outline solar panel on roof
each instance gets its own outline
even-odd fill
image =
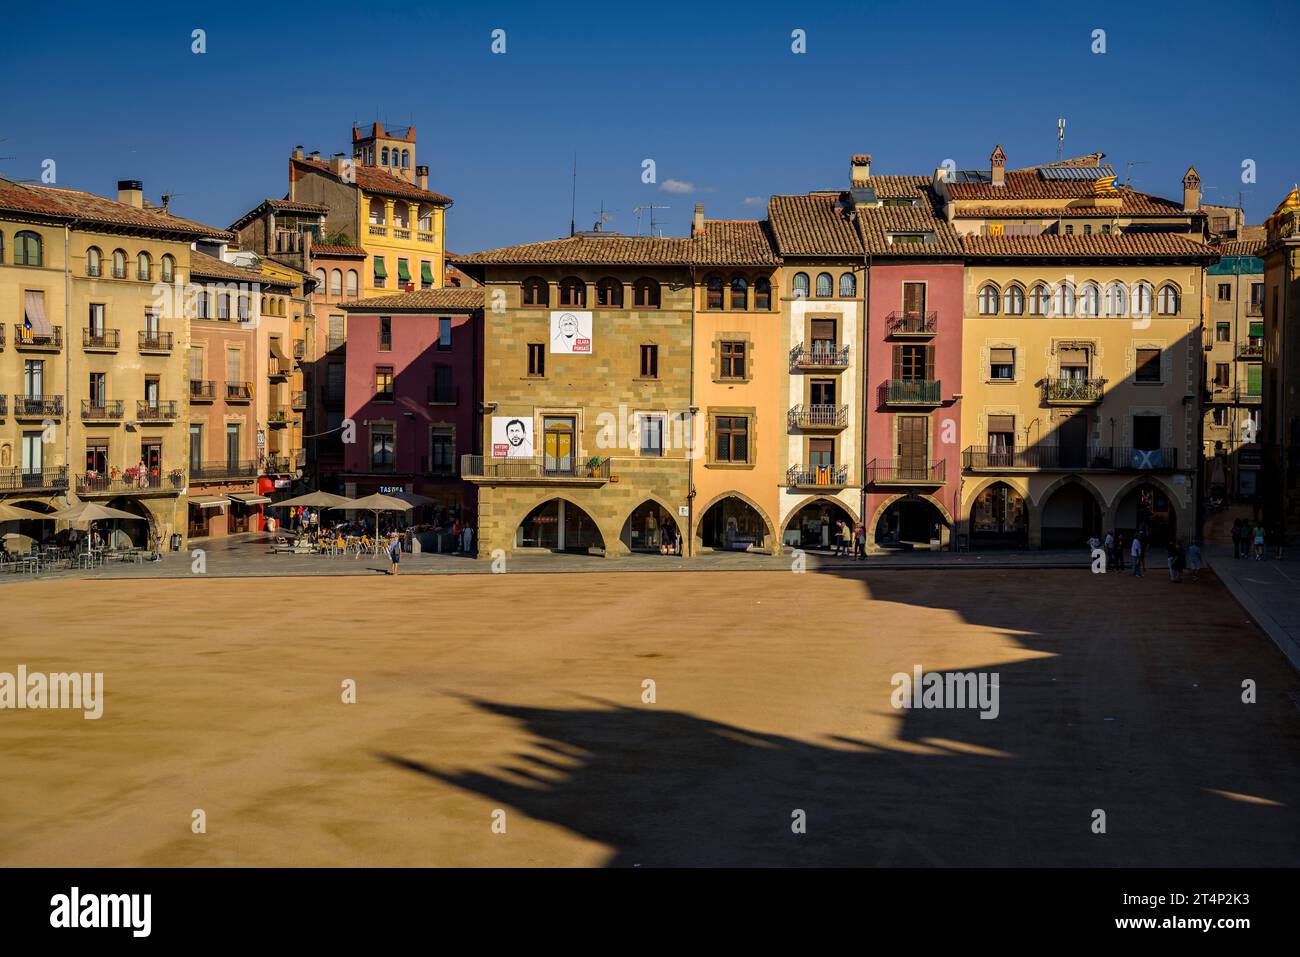
[[[855,204],[873,204],[877,202],[877,197],[874,189],[869,187],[857,187],[850,190],[850,197]]]
[[[1095,167],[1087,166],[1046,166],[1039,169],[1040,178],[1051,181],[1090,181],[1113,175],[1114,171],[1109,164]]]
[[[951,182],[966,184],[971,184],[990,183],[992,178],[991,173],[980,170],[958,170],[953,173]]]

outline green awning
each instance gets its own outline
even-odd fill
[[[434,283],[432,271],[431,263],[427,261],[421,261],[421,278],[423,283],[430,284]]]
[[[1247,368],[1247,394],[1251,396],[1258,396],[1262,394],[1262,364],[1250,364]]]
[[[381,279],[387,278],[387,273],[383,257],[381,256],[374,256],[374,274],[376,278]]]
[[[1264,334],[1263,329],[1263,322],[1262,321],[1251,321],[1249,324],[1249,336],[1252,338],[1262,338]]]
[[[398,258],[398,275],[399,281],[404,283],[410,281],[411,277],[408,264],[408,260],[404,258]]]

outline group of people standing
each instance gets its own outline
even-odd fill
[[[1267,534],[1262,523],[1254,523],[1241,519],[1235,519],[1231,529],[1231,536],[1233,544],[1233,558],[1237,559],[1253,557],[1257,561],[1264,560],[1266,544],[1271,543],[1275,546],[1275,558],[1282,559],[1282,546],[1280,536]]]
[[[853,526],[842,520],[837,520],[834,544],[834,556],[862,560],[866,560],[866,534],[865,527],[861,522]]]
[[[1143,525],[1126,544],[1124,533],[1116,531],[1108,531],[1103,541],[1094,536],[1089,541],[1090,554],[1095,554],[1100,549],[1104,551],[1107,571],[1124,571],[1126,555],[1134,577],[1143,577],[1147,569],[1147,559],[1151,544],[1149,530]],[[1193,581],[1197,580],[1203,563],[1201,549],[1195,541],[1185,547],[1181,542],[1171,539],[1166,546],[1167,554],[1167,565],[1172,583],[1181,583],[1183,571],[1191,569]]]

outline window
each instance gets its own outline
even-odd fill
[[[1262,365],[1259,363],[1252,363],[1247,365],[1247,388],[1246,395],[1254,397],[1262,395]]]
[[[1225,404],[1212,408],[1212,421],[1215,426],[1224,427],[1229,426],[1229,408]]]
[[[812,351],[815,355],[831,358],[837,354],[837,321],[831,317],[824,319],[811,319],[810,324],[810,335]]]
[[[434,284],[434,278],[432,272],[432,262],[427,260],[422,260],[420,264],[421,288],[426,289],[432,288]]]
[[[987,426],[987,445],[991,465],[1010,465],[1015,444],[1015,417],[1011,415],[989,415]]]
[[[373,283],[375,287],[382,288],[386,285],[387,273],[385,262],[383,256],[375,256],[373,259]]]
[[[924,319],[926,312],[927,286],[924,282],[904,282],[902,285],[903,309],[905,317],[909,319]]]
[[[1220,302],[1227,302],[1231,301],[1231,285],[1228,283],[1217,283],[1216,299]]]
[[[545,348],[544,343],[528,343],[527,348],[527,376],[540,377],[545,376]]]
[[[658,378],[658,344],[641,344],[640,349],[640,377],[645,378]]]
[[[1046,286],[1041,284],[1037,284],[1032,287],[1029,297],[1029,314],[1037,316],[1045,316],[1049,307],[1050,297]]]
[[[800,272],[793,277],[792,288],[794,298],[807,298],[809,294],[809,278],[806,273]]]
[[[1075,311],[1075,289],[1070,283],[1062,283],[1057,288],[1053,297],[1052,311],[1055,316],[1073,316]]]
[[[342,293],[342,273],[340,269],[335,268],[330,271],[329,295],[334,296],[340,296]]]
[[[995,286],[989,285],[985,285],[980,290],[978,296],[978,310],[980,315],[996,315],[998,311],[998,292]]]
[[[1218,322],[1216,325],[1215,339],[1219,342],[1231,342],[1231,324],[1228,322]]]
[[[544,307],[549,305],[549,286],[542,278],[532,277],[524,280],[522,290],[522,305],[527,306],[537,306]]]
[[[409,150],[403,149],[401,153],[401,164],[403,168],[409,168],[410,164],[410,159]]]
[[[834,290],[833,281],[830,274],[825,272],[817,274],[816,285],[816,293],[817,297],[832,297]]]
[[[389,163],[388,157],[389,155],[389,151],[387,147],[383,147],[381,151],[381,165],[387,166]]]
[[[389,470],[393,468],[395,460],[393,427],[389,425],[370,425],[371,447],[371,467],[376,470]]]
[[[448,317],[440,317],[438,321],[439,323],[439,335],[437,347],[440,351],[449,351],[452,347],[452,318]]]
[[[1263,283],[1251,283],[1250,290],[1250,299],[1248,315],[1262,315],[1264,295],[1264,287]]]
[[[434,373],[433,394],[430,400],[437,403],[449,404],[456,402],[457,398],[454,380],[454,369],[450,366],[434,366]]]
[[[754,284],[754,308],[757,310],[771,310],[771,286],[770,281],[766,278],[758,278]]]
[[[394,368],[390,366],[377,366],[375,372],[375,399],[385,401],[392,401],[394,397]]]
[[[359,279],[357,270],[353,269],[348,269],[346,276],[346,292],[348,296],[353,297],[358,296],[358,283]]]
[[[710,276],[706,282],[705,310],[719,310],[723,309],[724,287],[723,280],[717,276]]]
[[[585,307],[587,303],[587,292],[586,285],[582,280],[575,277],[569,277],[560,282],[560,306]]]
[[[386,206],[379,198],[373,198],[370,202],[368,212],[369,225],[384,225],[386,218]]]
[[[118,249],[113,252],[112,261],[112,277],[118,279],[126,279],[127,262],[125,250]]]
[[[839,282],[839,298],[852,298],[856,296],[856,277],[851,273],[846,272],[841,275]]]
[[[87,474],[94,473],[102,476],[109,471],[108,461],[109,453],[108,445],[101,440],[87,443],[86,454],[86,470]],[[191,449],[195,446],[192,426],[191,433]]]
[[[151,269],[152,265],[150,256],[145,252],[140,252],[137,257],[137,279],[140,281],[151,281],[152,274]]]
[[[395,202],[393,209],[393,225],[398,228],[409,229],[409,208],[408,204],[401,202]]]
[[[1025,299],[1024,292],[1022,288],[1016,285],[1012,285],[1007,288],[1004,293],[1004,312],[1008,315],[1020,315],[1024,313]]]
[[[1142,451],[1147,451],[1161,448],[1161,415],[1134,415],[1133,420],[1133,448]]]
[[[89,307],[88,322],[88,333],[92,340],[102,341],[105,335],[105,306],[101,303],[90,303]]]
[[[1107,290],[1107,316],[1125,316],[1128,312],[1128,298],[1127,291],[1122,283],[1112,283]]]
[[[1138,348],[1136,352],[1136,365],[1135,382],[1157,383],[1161,382],[1160,350],[1153,348]]]
[[[1065,231],[1065,235],[1069,236],[1074,234],[1074,228],[1072,224],[1068,224],[1064,226]]]
[[[934,380],[932,347],[912,344],[895,346],[893,352],[893,379],[913,382]]]
[[[391,317],[380,317],[378,336],[379,334],[378,351],[391,351],[392,347],[392,322]]]
[[[454,427],[436,426],[431,429],[430,462],[430,471],[436,474],[455,474],[455,438]]]
[[[172,282],[174,278],[175,264],[174,258],[169,254],[163,256],[161,260],[161,278],[163,282]]]
[[[102,265],[102,254],[98,247],[90,246],[87,251],[86,262],[86,275],[93,277],[97,277],[101,275]]]
[[[222,292],[217,297],[217,317],[221,320],[228,320],[230,317],[230,294]]]
[[[748,283],[744,277],[737,276],[732,279],[730,285],[730,310],[741,311],[748,309]]]
[[[1230,363],[1216,363],[1213,380],[1214,386],[1219,389],[1227,388],[1230,381]]]
[[[397,261],[398,267],[398,278],[399,284],[404,285],[411,282],[411,274],[409,268],[409,263],[408,259],[399,257]]]
[[[1158,311],[1160,315],[1177,315],[1180,307],[1178,291],[1172,286],[1167,284],[1160,287],[1158,298]]]
[[[719,378],[726,379],[744,379],[745,373],[746,342],[741,341],[725,341],[720,344],[720,369]]]
[[[1100,291],[1094,283],[1087,283],[1079,290],[1078,305],[1078,312],[1080,316],[1094,317],[1100,315]]]
[[[107,395],[106,383],[107,377],[105,372],[90,372],[88,386],[89,400],[92,407],[101,409],[105,407]]]
[[[665,417],[657,415],[643,415],[639,417],[640,451],[641,456],[650,456],[661,457],[664,452],[664,433]]]
[[[1151,315],[1152,291],[1150,286],[1144,282],[1140,282],[1133,287],[1130,306],[1132,315],[1143,317]],[[1174,313],[1178,312],[1176,295],[1171,287],[1170,291],[1174,296]]]
[[[237,301],[237,317],[240,322],[246,322],[250,321],[250,312],[251,306],[250,297],[243,295],[239,295]]]
[[[14,265],[43,266],[42,247],[42,240],[39,234],[32,231],[18,231],[14,237]]]
[[[623,304],[623,284],[615,279],[602,279],[596,285],[596,298],[598,307],[609,308],[621,308]]]
[[[714,420],[716,440],[716,461],[727,463],[748,463],[748,419],[744,416],[716,416]]]
[[[1089,376],[1090,358],[1088,348],[1066,348],[1060,350],[1058,358],[1060,380],[1081,383],[1087,380]]]
[[[636,308],[655,309],[660,308],[661,300],[661,293],[660,284],[654,279],[640,279],[634,285],[634,304]]]
[[[1013,381],[1015,374],[1015,348],[991,348],[990,353],[990,379],[996,381]]]
[[[210,295],[206,290],[199,290],[196,295],[195,304],[195,316],[199,319],[211,319]]]
[[[43,398],[44,370],[45,360],[24,360],[24,396],[28,398]]]
[[[1084,224],[1083,229],[1085,235],[1092,235],[1092,224]]]
[[[417,213],[417,223],[419,231],[428,232],[433,231],[433,207],[423,202],[418,208]]]

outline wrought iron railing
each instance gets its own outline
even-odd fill
[[[874,459],[867,465],[866,480],[868,484],[944,484],[946,475],[946,460],[940,460],[931,464],[910,462],[902,460]]]

